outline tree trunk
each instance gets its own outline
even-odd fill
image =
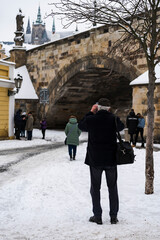
[[[145,174],[146,178],[145,187],[145,194],[153,194],[154,190],[154,170],[153,151],[153,147],[154,129],[154,110],[155,112],[154,105],[154,98],[155,80],[155,72],[154,67],[149,67],[149,80],[147,97],[148,107],[147,119],[148,119],[147,125],[147,129],[146,148],[146,165]]]

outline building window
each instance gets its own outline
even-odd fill
[[[44,89],[40,89],[40,103],[43,104],[49,103],[49,92],[47,88],[42,88]]]

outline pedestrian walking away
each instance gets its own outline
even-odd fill
[[[68,151],[70,159],[71,160],[75,160],[76,157],[77,147],[79,144],[79,137],[81,133],[80,129],[78,127],[77,119],[74,115],[70,116],[69,121],[66,125],[65,129],[65,133],[67,137],[67,139],[66,143],[68,146]]]
[[[136,133],[135,141],[135,145],[136,145],[138,138],[139,133],[140,133],[141,139],[141,144],[142,142],[141,147],[145,148],[144,147],[144,137],[143,136],[145,124],[145,120],[143,116],[139,113],[137,115],[138,119],[138,123]]]
[[[42,139],[45,139],[45,133],[47,126],[46,118],[43,118],[41,122],[40,120],[40,122],[42,133],[42,137],[43,135]]]
[[[134,109],[131,109],[130,113],[129,114],[126,119],[126,123],[128,130],[128,132],[130,136],[130,142],[132,145],[133,148],[135,145],[135,139],[134,137],[136,133],[138,122],[138,118],[135,114]]]
[[[33,126],[34,118],[33,120],[32,112],[30,112],[29,111],[27,120],[26,124],[27,136],[27,140],[32,140],[32,136]]]
[[[93,105],[90,112],[85,115],[83,119],[79,122],[78,126],[80,130],[88,132],[88,140],[87,151],[85,160],[85,164],[89,165],[90,171],[90,176],[91,184],[90,191],[92,200],[93,210],[93,216],[89,218],[89,222],[94,222],[98,224],[102,224],[102,215],[101,198],[100,194],[102,173],[104,171],[105,173],[107,185],[108,186],[109,198],[110,212],[109,210],[110,220],[111,224],[117,224],[118,220],[117,216],[119,208],[119,202],[117,186],[117,176],[116,153],[116,143],[117,141],[116,132],[115,115],[111,113],[111,108],[110,101],[105,98],[101,98],[98,102],[98,104]],[[121,121],[119,117],[117,117],[117,127],[119,131],[124,130],[124,125]]]

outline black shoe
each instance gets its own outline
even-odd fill
[[[92,222],[94,222],[100,225],[104,224],[102,222],[102,218],[100,217],[93,216],[91,217],[90,217],[89,221]]]
[[[117,217],[111,217],[110,221],[112,225],[113,224],[117,224],[118,220]]]
[[[75,160],[75,157],[73,157],[73,160]]]
[[[145,148],[144,144],[142,144],[141,147],[144,148]]]

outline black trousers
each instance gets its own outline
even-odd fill
[[[100,217],[102,214],[102,210],[100,201],[101,201],[100,191],[101,187],[102,172],[105,171],[106,180],[108,188],[109,196],[109,201],[110,209],[109,213],[110,217],[116,217],[119,209],[119,202],[117,186],[117,167],[115,166],[111,167],[99,168],[95,168],[90,166],[91,187],[90,190],[90,191],[92,199],[93,208],[93,212],[95,216]]]
[[[20,139],[20,134],[21,130],[20,127],[15,127],[15,131],[16,139]]]
[[[68,148],[69,155],[71,158],[76,156],[77,146],[75,145],[70,145],[69,143]],[[72,153],[73,151],[73,155]]]
[[[136,143],[137,142],[139,133],[140,133],[141,139],[142,144],[144,144],[144,139],[143,135],[144,129],[143,128],[139,128],[137,127],[136,135],[135,142]]]
[[[27,140],[32,140],[32,131],[27,131]]]
[[[44,140],[45,138],[45,133],[46,129],[42,129],[42,134]]]
[[[130,133],[130,143],[135,144],[134,135],[136,134]]]

